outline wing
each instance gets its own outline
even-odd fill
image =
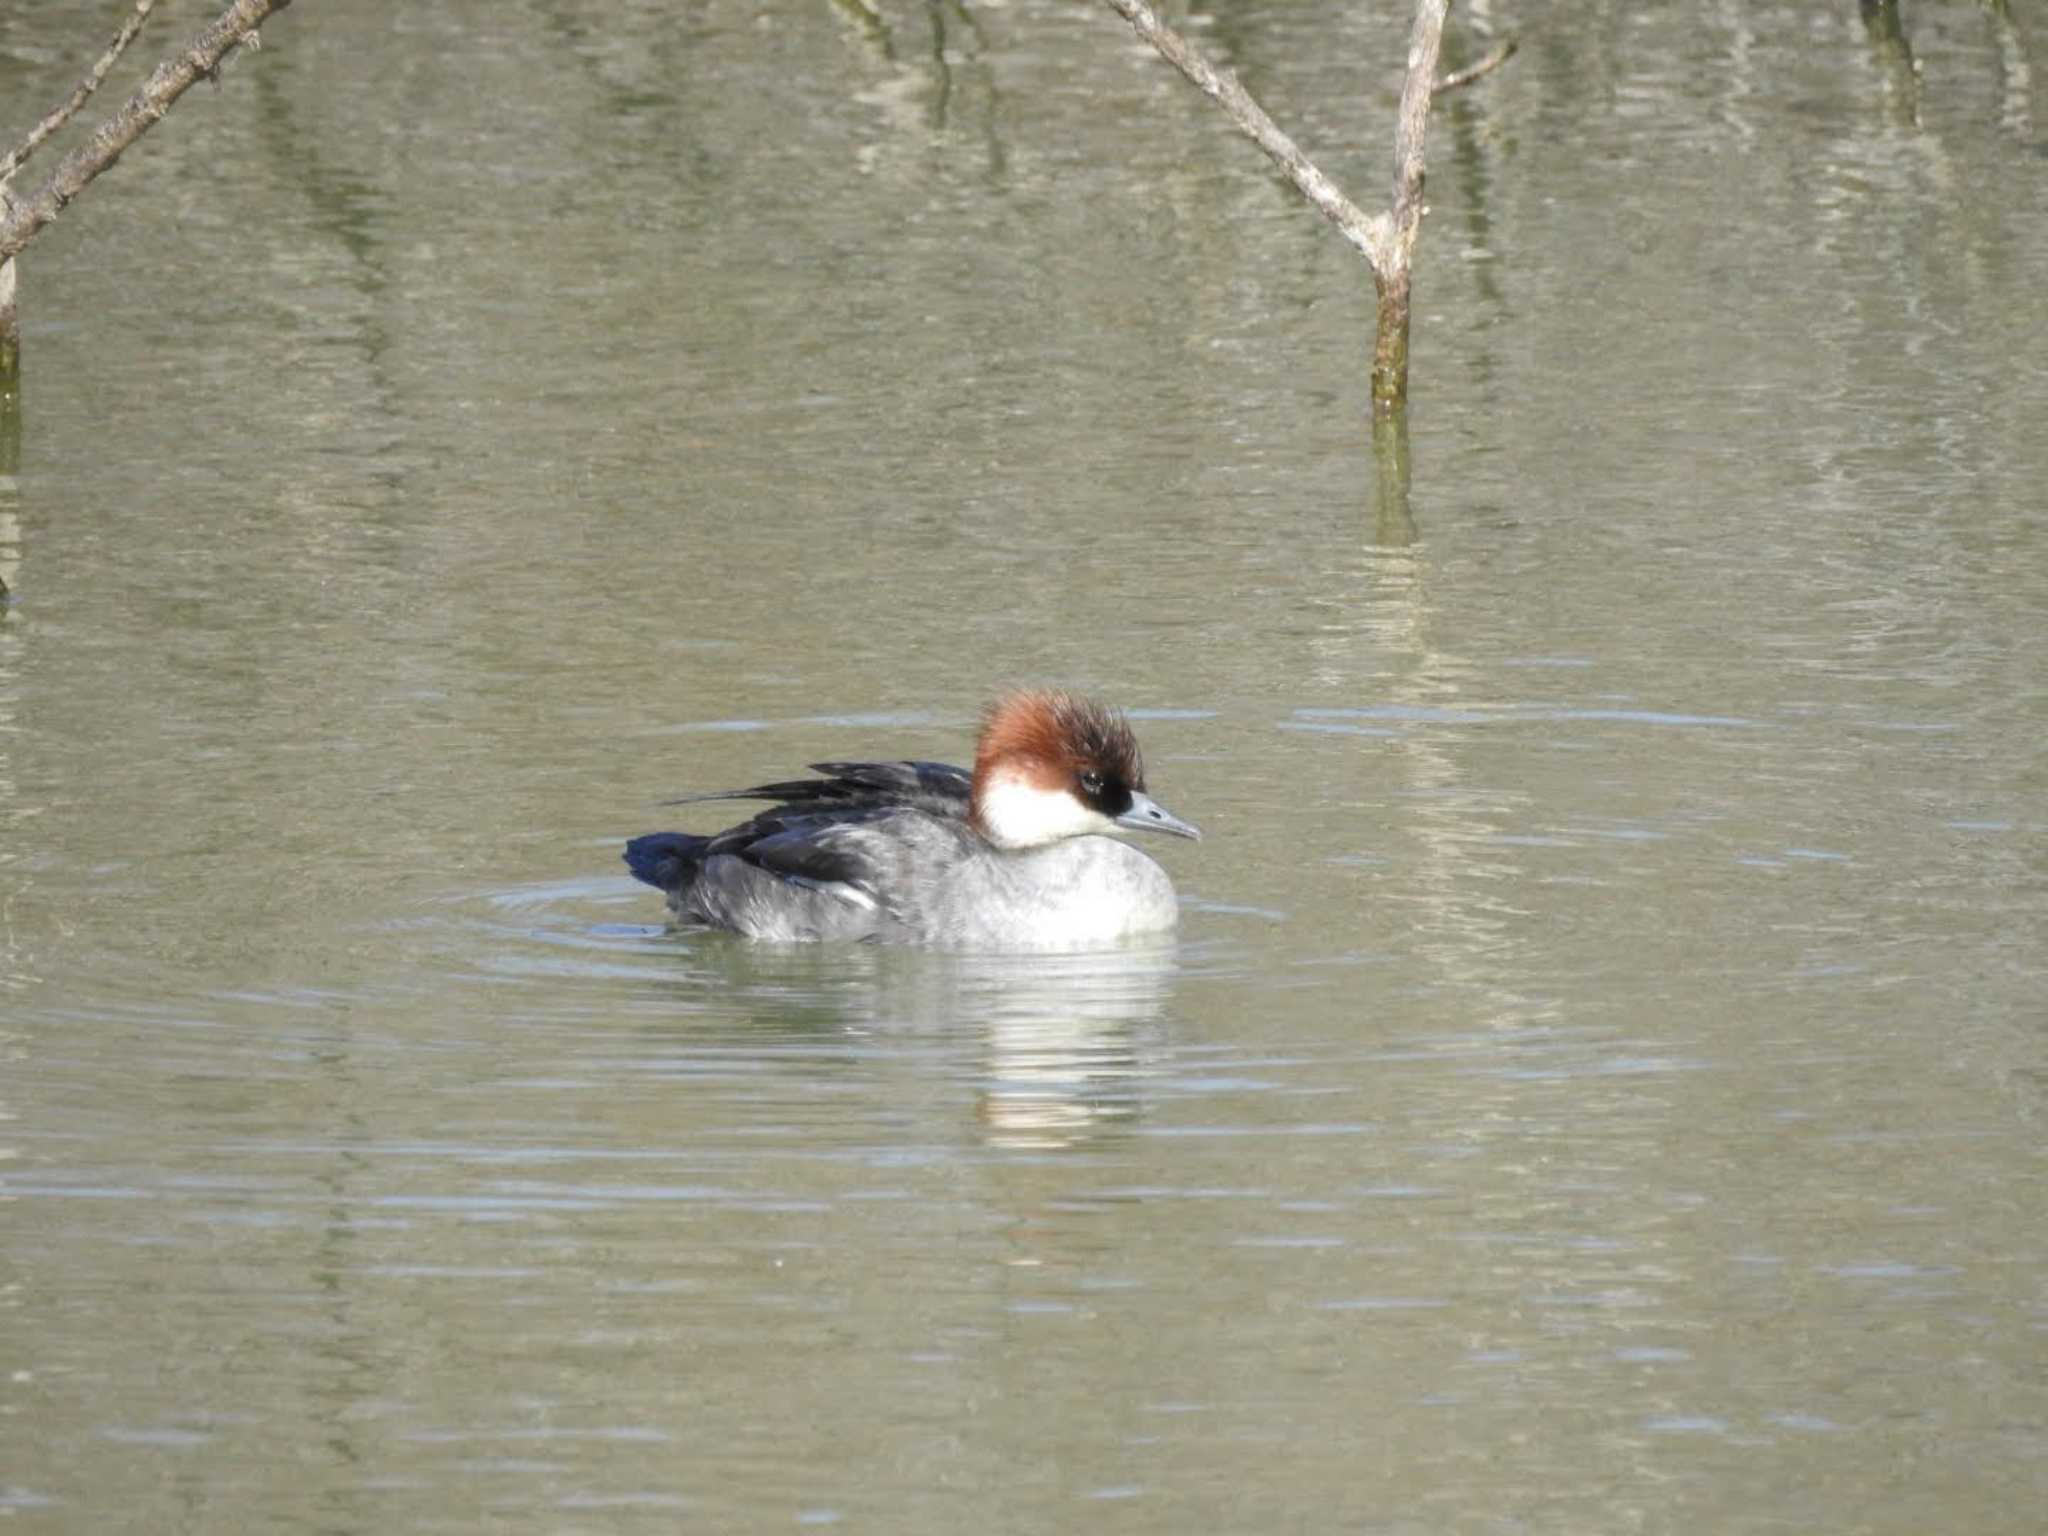
[[[917,886],[914,870],[954,854],[973,835],[967,823],[971,778],[965,771],[939,762],[828,762],[814,765],[818,778],[771,783],[672,803],[754,798],[779,802],[736,825],[706,837],[663,833],[637,840],[627,855],[635,874],[671,892],[671,904],[683,919],[767,937],[867,937],[876,923],[895,920],[894,901]]]
[[[735,799],[775,800],[786,807],[822,811],[862,811],[915,808],[936,816],[965,817],[971,788],[971,775],[956,766],[926,761],[907,760],[891,762],[827,762],[810,765],[822,777],[777,782],[738,790],[686,797],[665,803],[676,804]]]
[[[737,853],[747,862],[776,875],[819,886],[844,885],[872,896],[883,870],[856,830],[890,813],[885,812],[773,818],[766,835],[750,839]]]
[[[719,835],[705,851],[707,860],[720,853],[773,878],[801,886],[868,911],[900,917],[899,902],[921,886],[917,870],[956,861],[962,844],[972,836],[962,819],[899,806],[793,814],[788,809],[765,812],[744,826]],[[712,870],[728,867],[713,861],[705,867]]]

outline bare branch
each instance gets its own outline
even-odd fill
[[[1407,59],[1407,71],[1398,111],[1395,147],[1394,214],[1397,225],[1406,225],[1411,215],[1419,220],[1424,162],[1423,150],[1437,58],[1449,0],[1420,0]]]
[[[75,114],[97,89],[122,53],[137,34],[156,4],[156,0],[136,0],[134,11],[69,99],[39,122],[23,143],[0,163],[0,185],[12,177],[42,143]]]
[[[1216,70],[1184,39],[1164,24],[1143,0],[1105,0],[1149,44],[1223,108],[1236,126],[1272,159],[1295,186],[1378,270],[1381,262],[1381,232],[1374,221],[1336,187],[1300,150],[1241,86],[1233,72]]]
[[[41,188],[0,211],[0,263],[12,258],[96,176],[111,166],[198,78],[215,76],[223,60],[240,45],[251,40],[261,23],[290,0],[234,0],[227,10],[171,58],[157,67],[143,87],[83,144],[65,157]]]
[[[1143,39],[1227,111],[1235,125],[1272,158],[1301,192],[1366,256],[1374,277],[1379,313],[1371,383],[1376,417],[1392,416],[1404,406],[1406,396],[1412,255],[1423,212],[1424,143],[1448,0],[1417,0],[1397,121],[1392,207],[1369,218],[1326,177],[1272,121],[1229,71],[1217,71],[1185,40],[1163,25],[1143,0],[1106,0]]]
[[[1498,68],[1518,50],[1518,41],[1511,37],[1501,42],[1484,57],[1472,65],[1444,76],[1437,81],[1434,88],[1438,94],[1467,86]]]

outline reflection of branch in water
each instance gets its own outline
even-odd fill
[[[2024,42],[2018,33],[2004,0],[1991,0],[1988,8],[1996,24],[1998,48],[2003,78],[2001,125],[2014,136],[2031,143],[2032,131],[2030,99],[2031,73]]]
[[[1532,1001],[1515,986],[1524,915],[1503,898],[1521,872],[1495,842],[1501,823],[1529,801],[1521,791],[1469,782],[1470,734],[1446,728],[1473,703],[1466,689],[1475,666],[1434,641],[1436,612],[1427,583],[1431,565],[1406,516],[1406,443],[1397,422],[1376,424],[1375,447],[1379,473],[1378,537],[1359,570],[1330,573],[1339,583],[1324,602],[1346,622],[1333,630],[1327,678],[1336,686],[1357,687],[1362,657],[1371,657],[1371,702],[1395,708],[1403,724],[1389,734],[1370,729],[1371,771],[1385,793],[1401,795],[1401,827],[1413,850],[1397,860],[1400,880],[1383,886],[1380,897],[1398,917],[1407,948],[1436,971],[1442,985],[1474,998],[1475,1017],[1487,1028],[1519,1028],[1544,1015],[1547,1005]],[[1344,712],[1312,711],[1320,728]],[[1340,724],[1331,733],[1332,742],[1351,741]]]
[[[974,15],[961,0],[927,0],[932,32],[931,54],[933,69],[938,82],[938,91],[931,111],[931,126],[937,130],[944,130],[953,87],[952,69],[948,56],[947,12],[953,12],[975,40],[977,54],[987,53],[987,39]]]
[[[1372,438],[1376,471],[1373,542],[1381,547],[1398,548],[1414,544],[1417,534],[1410,507],[1410,456],[1406,413],[1374,419]]]
[[[12,504],[13,480],[19,470],[22,437],[19,390],[5,385],[0,385],[0,476],[7,481],[6,490],[10,499],[5,512],[11,517],[14,511]],[[7,558],[5,550],[0,550],[0,562]]]
[[[979,114],[991,176],[1002,176],[1008,155],[998,130],[1001,102],[992,73],[984,60],[992,52],[986,30],[965,0],[926,0],[930,35],[927,66],[905,65],[899,56],[896,34],[886,19],[866,0],[834,0],[887,69],[855,98],[880,110],[893,134],[888,143],[898,148],[926,143],[926,135],[947,133],[952,125],[957,85],[970,102],[978,98],[984,104]],[[874,170],[886,147],[875,144],[859,151],[863,169]],[[952,44],[962,28],[974,45],[963,52]]]
[[[930,55],[936,86],[929,113],[930,126],[936,131],[944,131],[953,88],[952,71],[947,57],[945,5],[942,0],[928,0],[927,6],[931,25],[931,42]]]
[[[896,53],[892,33],[886,20],[868,0],[833,0],[835,7],[848,18],[886,62],[895,63]]]
[[[18,793],[6,747],[16,728],[13,649],[20,631],[11,627],[8,609],[10,587],[17,579],[22,556],[22,533],[17,508],[13,458],[6,458],[0,469],[0,565],[0,827],[6,827],[25,812],[13,805]],[[0,886],[0,991],[23,986],[34,979],[29,970],[29,957],[13,923],[13,906],[19,887],[11,880]],[[5,875],[20,854],[10,851],[7,839],[0,836],[0,875]],[[10,407],[0,402],[0,431]]]
[[[1860,0],[1861,15],[1875,55],[1884,75],[1887,100],[1891,104],[1893,117],[1900,126],[1919,127],[1919,67],[1904,31],[1898,0]]]

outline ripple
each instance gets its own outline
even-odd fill
[[[689,945],[670,941],[671,931],[665,924],[619,920],[615,911],[630,905],[642,911],[655,910],[654,894],[625,875],[604,874],[447,893],[428,900],[425,911],[390,920],[382,927],[407,945],[424,947],[427,964],[444,975],[502,983],[577,978],[636,981],[675,977],[678,959],[689,956]]]
[[[187,1448],[209,1444],[214,1438],[210,1433],[171,1427],[132,1428],[106,1427],[97,1431],[100,1438],[117,1443],[172,1448]]]
[[[936,716],[924,711],[898,712],[870,712],[832,713],[775,720],[753,717],[740,717],[675,723],[644,732],[649,736],[707,733],[748,733],[790,728],[849,728],[865,730],[878,729],[929,728],[943,723]]]
[[[1742,717],[1611,706],[1568,706],[1516,704],[1452,707],[1388,704],[1339,708],[1305,708],[1294,711],[1294,729],[1333,729],[1327,722],[1386,721],[1401,724],[1493,724],[1581,722],[1627,724],[1660,727],[1764,729],[1767,723]]]

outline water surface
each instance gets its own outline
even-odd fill
[[[1408,503],[1378,503],[1364,414],[1370,289],[1350,252],[1105,12],[1027,2],[973,7],[295,7],[78,203],[23,261],[27,368],[19,470],[0,487],[0,1152],[0,1510],[26,1530],[714,1530],[2033,1531],[2048,1482],[2042,1116],[2048,263],[2039,27],[2018,9],[1913,7],[1901,62],[1846,6],[1521,14],[1514,63],[1437,109],[1418,318]],[[863,752],[960,759],[987,693],[1014,680],[1086,687],[1134,710],[1157,795],[1209,835],[1160,847],[1188,907],[1170,944],[1060,960],[756,947],[670,932],[616,855],[673,797]],[[1285,3],[1182,14],[1362,200],[1380,196],[1405,18]],[[45,3],[0,22],[10,135],[100,46]],[[1510,19],[1474,5],[1453,26],[1459,60]]]

